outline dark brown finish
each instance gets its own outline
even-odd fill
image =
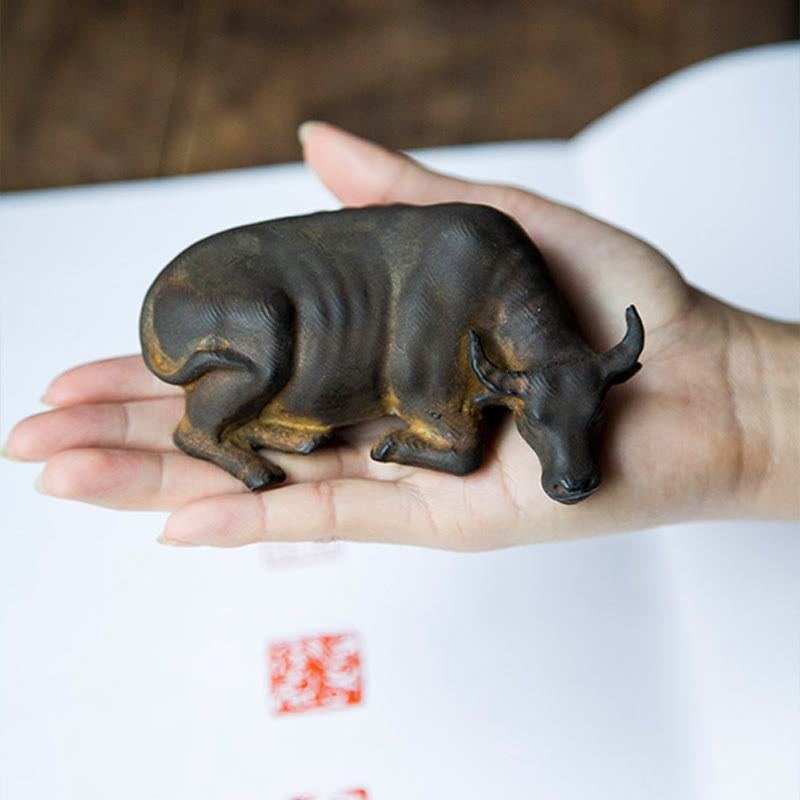
[[[221,0],[2,0],[2,87],[1,186],[7,190],[184,173],[296,160],[295,126],[307,117],[325,119],[399,149],[498,140],[569,137],[606,111],[654,81],[681,68],[720,53],[798,36],[797,0],[606,0],[491,0],[394,0],[390,4],[363,0],[310,0],[300,3]]]
[[[487,206],[453,203],[433,206],[374,206],[264,222],[217,234],[190,247],[165,268],[148,292],[141,315],[141,341],[146,364],[160,379],[185,387],[187,410],[176,431],[175,442],[186,452],[221,466],[254,490],[285,480],[283,471],[257,450],[261,448],[307,454],[329,440],[335,428],[389,415],[399,416],[408,427],[388,431],[372,448],[372,458],[463,475],[479,468],[483,456],[479,425],[484,406],[503,405],[513,412],[519,431],[542,461],[542,487],[551,498],[568,504],[581,501],[600,486],[600,473],[592,444],[607,388],[635,374],[644,341],[643,325],[632,305],[626,310],[627,332],[618,346],[597,356],[581,340],[537,248],[514,220]]]

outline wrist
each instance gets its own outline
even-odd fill
[[[729,326],[730,334],[727,365],[729,386],[738,425],[737,482],[731,497],[730,516],[766,519],[791,519],[800,517],[800,365],[800,325],[779,322],[730,308]]]

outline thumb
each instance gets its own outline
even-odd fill
[[[372,142],[354,135],[327,123],[312,121],[299,126],[298,134],[306,162],[330,191],[346,205],[380,204],[398,202],[421,204],[456,201],[490,204],[510,214],[528,193],[510,187],[490,186],[469,182],[432,172],[404,154],[388,150]]]

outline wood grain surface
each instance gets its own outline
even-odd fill
[[[669,73],[719,53],[797,36],[798,10],[796,0],[536,0],[398,0],[389,3],[376,0],[138,0],[2,0],[0,187],[10,190],[187,173],[298,160],[295,128],[304,118],[326,119],[399,149],[511,139],[568,137],[626,98]]]

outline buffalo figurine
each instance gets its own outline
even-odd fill
[[[260,448],[307,454],[329,441],[335,428],[389,415],[401,417],[407,427],[387,431],[372,448],[371,458],[462,475],[475,471],[482,463],[481,418],[485,406],[505,406],[513,413],[519,432],[540,458],[544,492],[559,503],[575,503],[589,496],[601,484],[593,437],[608,388],[634,375],[644,343],[644,327],[633,305],[626,309],[627,332],[617,346],[597,355],[581,339],[537,247],[515,221],[494,208],[461,202],[426,206],[397,205],[354,208],[262,222],[219,233],[190,246],[163,270],[146,295],[141,316],[141,339],[145,364],[162,380],[185,387],[186,408],[173,439],[185,453],[216,463],[256,491],[285,480],[285,473],[262,453]]]

